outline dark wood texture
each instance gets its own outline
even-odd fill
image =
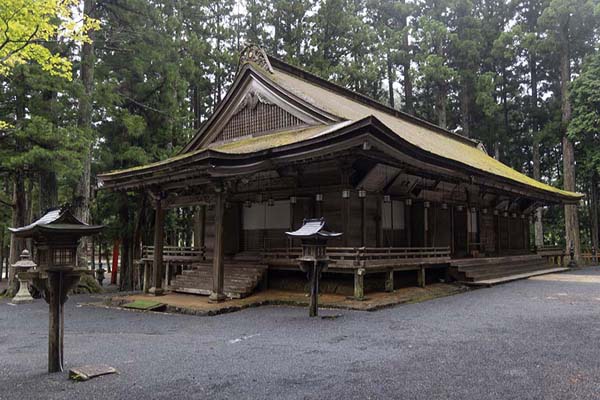
[[[212,288],[212,292],[209,299],[216,302],[223,301],[226,297],[223,290],[224,288],[224,230],[225,226],[224,222],[225,206],[225,196],[222,188],[218,188],[216,193],[215,202],[215,237],[213,255],[213,272],[212,277],[213,283]]]
[[[165,215],[160,200],[156,202],[155,215],[154,240],[153,262],[152,287],[149,292],[154,295],[161,295],[163,292],[162,284],[163,270],[163,259],[164,237],[164,221]]]

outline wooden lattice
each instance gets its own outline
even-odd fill
[[[257,101],[253,107],[250,105],[243,107],[238,113],[234,115],[224,127],[221,132],[217,137],[215,141],[230,141],[240,137],[253,136],[293,127],[301,126],[305,123],[295,116],[275,105]]]

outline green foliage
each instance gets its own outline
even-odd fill
[[[573,82],[571,92],[571,96],[573,104],[573,116],[568,129],[569,136],[578,144],[582,154],[580,158],[583,171],[589,176],[593,170],[600,175],[600,53],[596,52],[585,60],[581,73]]]
[[[534,139],[539,142],[542,180],[555,185],[562,185],[560,78],[557,48],[567,40],[574,74],[579,74],[572,87],[573,117],[568,133],[575,140],[581,184],[590,170],[598,168],[598,55],[588,58],[580,71],[580,61],[598,49],[599,0],[522,0],[516,1],[434,0],[249,0],[241,1],[179,0],[95,0],[94,15],[101,25],[86,17],[86,25],[72,26],[75,2],[62,2],[46,2],[48,6],[64,8],[37,10],[26,18],[42,16],[51,30],[66,26],[72,34],[45,42],[36,41],[32,49],[61,58],[38,59],[25,53],[1,65],[10,67],[10,75],[0,70],[0,118],[11,126],[0,126],[0,201],[10,204],[15,174],[24,172],[30,215],[39,213],[40,194],[46,190],[45,177],[55,177],[60,201],[73,202],[86,148],[93,148],[92,174],[163,160],[182,148],[223,97],[236,72],[238,51],[248,42],[259,43],[275,56],[385,103],[394,102],[394,106],[437,124],[444,109],[447,128],[479,140],[500,160],[527,173],[532,173],[531,150]],[[109,224],[102,241],[131,236],[140,227],[146,244],[151,226],[142,194],[115,194],[99,191],[92,206],[93,220]],[[82,35],[94,28],[92,130],[79,128],[79,103],[84,94],[79,72]],[[166,218],[169,231],[190,230],[190,215],[178,210]],[[547,211],[549,238],[560,238],[561,214],[553,209]],[[11,208],[0,206],[0,227],[10,225]],[[23,1],[0,0],[0,17]],[[30,31],[33,23],[20,23],[22,35]],[[532,69],[538,74],[533,98]],[[75,76],[70,82],[52,74]],[[49,15],[59,15],[59,20],[46,20]]]

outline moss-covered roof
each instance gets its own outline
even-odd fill
[[[227,143],[217,142],[196,150],[181,154],[165,160],[139,167],[103,174],[101,178],[109,178],[132,172],[148,170],[156,167],[192,157],[208,150],[219,153],[245,155],[276,148],[331,134],[337,130],[352,123],[370,117],[374,117],[403,140],[431,154],[501,178],[545,192],[574,200],[580,199],[583,195],[559,189],[535,180],[511,168],[486,154],[474,141],[444,130],[426,122],[388,108],[360,95],[330,83],[276,60],[272,73],[252,64],[253,69],[264,78],[310,105],[346,121],[339,123],[300,128],[254,137],[243,138]]]
[[[435,155],[440,156],[519,183],[564,196],[579,198],[584,195],[563,190],[535,180],[515,170],[495,159],[487,154],[475,144],[457,138],[449,132],[444,133],[399,117],[345,96],[338,92],[315,84],[290,73],[276,68],[273,74],[266,75],[279,85],[314,105],[340,117],[350,120],[358,120],[368,116],[374,116],[400,137],[412,144]]]

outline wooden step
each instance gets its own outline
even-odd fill
[[[499,278],[499,277],[535,271],[543,270],[551,268],[549,265],[543,264],[541,265],[535,265],[513,266],[509,268],[499,268],[494,271],[479,271],[468,273],[466,275],[466,280],[471,281],[477,281],[481,280]]]
[[[451,261],[450,272],[455,278],[466,283],[476,283],[482,281],[501,279],[509,276],[536,273],[554,268],[554,266],[548,265],[545,259],[536,254],[529,254],[527,255],[511,255],[503,257],[478,258],[455,260]]]
[[[240,262],[228,261],[224,265],[224,291],[227,296],[231,298],[240,298],[245,297],[253,293],[256,288],[263,279],[267,271],[267,267],[263,265],[249,263],[248,261]],[[177,275],[172,279],[170,289],[177,292],[189,293],[205,295],[209,295],[212,291],[212,265],[209,261],[196,264],[193,264],[192,269],[183,270],[181,274]]]
[[[545,260],[541,258],[534,259],[529,259],[506,262],[494,264],[488,263],[484,264],[463,266],[456,267],[458,270],[467,273],[474,271],[493,270],[499,268],[507,268],[512,266],[516,266],[535,265],[545,264]]]
[[[476,258],[454,259],[450,261],[450,266],[463,267],[474,265],[494,264],[503,263],[507,263],[515,261],[521,261],[529,259],[537,259],[542,258],[536,254],[527,254],[525,255],[518,255],[499,257],[488,257]]]
[[[497,284],[504,283],[517,280],[524,279],[535,276],[543,275],[547,274],[563,272],[568,270],[568,268],[548,268],[541,270],[518,274],[514,274],[492,279],[481,280],[474,282],[464,282],[468,285],[473,286],[484,286],[488,287]]]

